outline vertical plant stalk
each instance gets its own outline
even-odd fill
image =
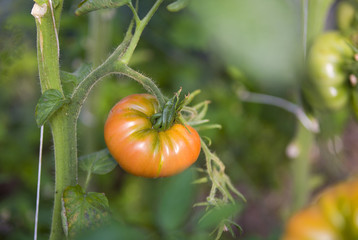
[[[310,175],[311,165],[311,156],[312,146],[314,143],[314,134],[306,129],[303,125],[299,124],[296,131],[296,136],[293,142],[288,146],[287,151],[287,155],[292,156],[291,169],[293,181],[293,189],[291,206],[290,213],[295,212],[301,208],[305,205],[309,197],[311,190],[311,179]]]
[[[53,115],[50,121],[55,151],[55,184],[54,205],[51,230],[50,239],[52,240],[65,238],[62,228],[61,213],[61,198],[64,188],[70,185],[75,185],[77,182],[77,153],[76,130],[76,119],[68,113],[68,106],[65,106]],[[50,0],[41,5],[35,3],[31,13],[35,18],[37,30],[37,50],[39,74],[42,93],[49,89],[55,89],[59,91],[63,94],[60,78],[59,69],[59,52],[58,37],[59,23],[63,1],[61,0],[56,1],[57,5],[53,4],[52,0]]]
[[[307,201],[311,191],[310,172],[311,168],[310,163],[311,156],[310,155],[314,141],[314,136],[312,132],[308,132],[303,126],[299,125],[296,133],[296,137],[293,143],[287,148],[295,149],[296,153],[292,160],[291,167],[293,182],[293,193],[290,213],[294,212],[303,207]],[[302,24],[303,46],[303,54],[304,58],[302,62],[306,62],[307,53],[315,37],[323,31],[328,11],[333,1],[331,0],[317,0],[313,1],[309,0],[301,0],[302,6]]]

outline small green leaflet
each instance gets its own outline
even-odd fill
[[[167,10],[171,11],[172,12],[177,12],[183,9],[188,5],[190,0],[178,0],[172,3],[167,6]]]
[[[108,201],[106,197],[103,193],[97,193],[93,192],[85,193],[79,184],[75,186],[70,186],[65,189],[63,193],[62,202],[62,220],[63,228],[67,237],[72,238],[84,231],[88,230],[92,230],[100,227],[109,222],[110,218],[110,211]]]
[[[103,150],[99,151],[79,158],[79,167],[84,171],[102,175],[102,174],[106,174],[113,170],[118,164],[111,156],[107,148]]]
[[[59,90],[53,89],[49,89],[44,92],[40,98],[36,106],[35,115],[36,120],[37,124],[39,127],[45,124],[48,119],[60,108],[65,104],[70,102],[70,100],[65,98]]]
[[[129,0],[83,0],[79,5],[76,11],[75,10],[75,14],[79,16],[87,13],[92,11],[109,8],[117,8],[127,4],[131,1]]]

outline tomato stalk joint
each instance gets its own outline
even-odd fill
[[[178,117],[180,112],[184,105],[185,99],[181,101],[180,101],[179,97],[182,89],[179,90],[179,91],[175,93],[175,95],[164,104],[161,111],[154,114],[150,117],[150,120],[152,124],[154,129],[160,131],[165,131],[169,129],[176,121],[180,121]]]

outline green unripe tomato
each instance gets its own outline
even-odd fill
[[[305,95],[312,106],[321,110],[336,110],[342,108],[347,102],[349,97],[348,90],[348,81],[349,73],[345,69],[345,64],[354,57],[354,53],[352,49],[348,44],[348,40],[341,35],[340,33],[332,31],[333,32],[328,32],[321,35],[316,39],[311,48],[308,55],[307,62],[308,73],[309,77],[303,86]]]
[[[336,14],[337,25],[340,31],[345,32],[346,32],[350,31],[354,22],[355,15],[355,11],[354,6],[350,3],[345,1],[338,3]]]

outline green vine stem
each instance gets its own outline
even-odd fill
[[[130,45],[129,45],[127,50],[123,57],[121,58],[121,62],[122,62],[127,65],[129,62],[138,43],[140,39],[140,37],[144,29],[147,25],[154,14],[159,7],[163,0],[157,0],[150,10],[148,12],[145,17],[141,20],[139,18],[136,11],[132,5],[133,4],[129,4],[129,6],[133,13],[136,24],[136,28],[131,41]]]
[[[76,130],[75,119],[68,115],[68,106],[63,106],[50,120],[50,124],[52,132],[55,154],[55,184],[54,205],[51,230],[50,239],[64,239],[61,217],[61,199],[64,188],[70,185],[75,185],[77,182],[77,153]],[[59,60],[58,31],[59,21],[61,13],[63,1],[56,1],[57,5],[54,5],[51,0],[41,5],[35,3],[31,13],[35,18],[37,30],[37,47],[38,65],[42,93],[49,89],[55,89],[63,93],[59,73]]]
[[[72,96],[72,100],[70,104],[70,113],[75,115],[77,119],[83,104],[93,86],[104,77],[110,74],[116,74],[128,76],[143,85],[144,88],[155,96],[156,96],[161,106],[165,104],[165,98],[159,89],[151,79],[137,72],[117,59],[121,59],[123,53],[128,46],[128,42],[124,41],[113,53],[102,65],[97,68],[86,77],[78,86],[75,90]]]
[[[115,69],[116,69],[118,74],[121,74],[129,77],[141,84],[145,89],[156,97],[161,107],[165,105],[166,100],[165,96],[162,94],[160,90],[154,82],[149,78],[139,73],[126,65],[121,63],[122,62],[117,62]]]
[[[289,214],[295,212],[301,208],[305,205],[309,197],[309,195],[312,189],[311,178],[311,156],[312,146],[314,143],[314,135],[303,126],[299,124],[296,131],[296,136],[289,146],[287,148],[287,154],[292,160],[291,164],[292,184],[293,184],[292,189],[293,189],[291,206],[289,210]]]

